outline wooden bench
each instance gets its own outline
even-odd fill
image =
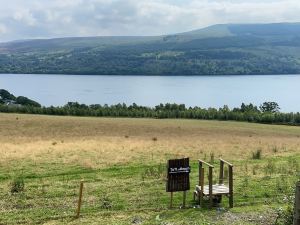
[[[230,163],[222,159],[220,159],[220,164],[219,183],[217,184],[213,184],[213,172],[214,166],[202,160],[199,160],[199,182],[194,192],[194,201],[198,196],[198,202],[203,208],[203,199],[206,195],[208,197],[210,202],[209,207],[213,207],[213,203],[214,199],[222,199],[222,195],[229,197],[229,205],[231,209],[233,206],[233,165]],[[228,167],[228,173],[229,171],[228,180],[228,185],[227,187],[224,183],[224,167],[225,163]],[[204,166],[207,166],[209,170],[208,177],[208,185],[204,185]]]

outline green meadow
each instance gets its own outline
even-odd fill
[[[295,184],[300,178],[300,127],[231,122],[167,119],[163,120],[153,119],[102,118],[26,115],[16,114],[0,114],[0,224],[150,224],[165,225],[206,224],[287,224],[292,209]],[[193,198],[193,190],[198,181],[198,159],[202,159],[215,165],[214,179],[217,183],[219,156],[234,164],[234,208],[230,209],[226,196],[219,206],[209,209],[207,200],[204,208],[199,208]],[[181,210],[183,193],[174,193],[173,209],[169,209],[170,195],[165,191],[166,181],[166,163],[168,159],[190,157],[191,167],[191,189],[187,194],[187,207]],[[82,207],[80,218],[75,218],[80,181],[84,182]]]

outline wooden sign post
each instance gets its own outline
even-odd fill
[[[173,192],[183,192],[183,208],[185,208],[186,202],[186,191],[191,189],[190,188],[190,184],[189,175],[191,170],[190,167],[189,162],[189,158],[185,158],[181,159],[178,159],[168,160],[167,170],[167,179],[166,192],[170,192],[170,208],[174,207],[173,206]]]

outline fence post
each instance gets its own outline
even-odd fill
[[[79,218],[80,214],[82,200],[83,186],[83,181],[81,181],[80,184],[79,197],[78,202],[78,206],[77,211],[76,218]]]
[[[230,165],[229,168],[229,202],[230,208],[233,208],[233,166]]]
[[[201,176],[201,180],[200,184],[201,190],[199,194],[198,193],[199,197],[199,204],[202,208],[204,205],[203,197],[204,189],[204,168],[201,169],[201,174],[202,174]]]
[[[300,223],[300,182],[299,180],[296,184],[295,197],[294,214],[294,220],[293,225],[299,225]]]
[[[213,206],[213,167],[209,167],[209,200],[210,202],[209,207],[212,208]]]
[[[219,180],[219,184],[223,184],[224,176],[224,163],[221,159],[220,161],[220,167]]]
[[[173,207],[173,192],[170,192],[170,209],[174,208]]]

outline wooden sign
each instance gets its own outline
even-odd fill
[[[189,175],[191,170],[190,167],[189,162],[189,158],[184,158],[182,159],[178,159],[168,160],[168,172],[166,190],[168,192],[174,192],[185,191],[190,190],[190,184]]]

